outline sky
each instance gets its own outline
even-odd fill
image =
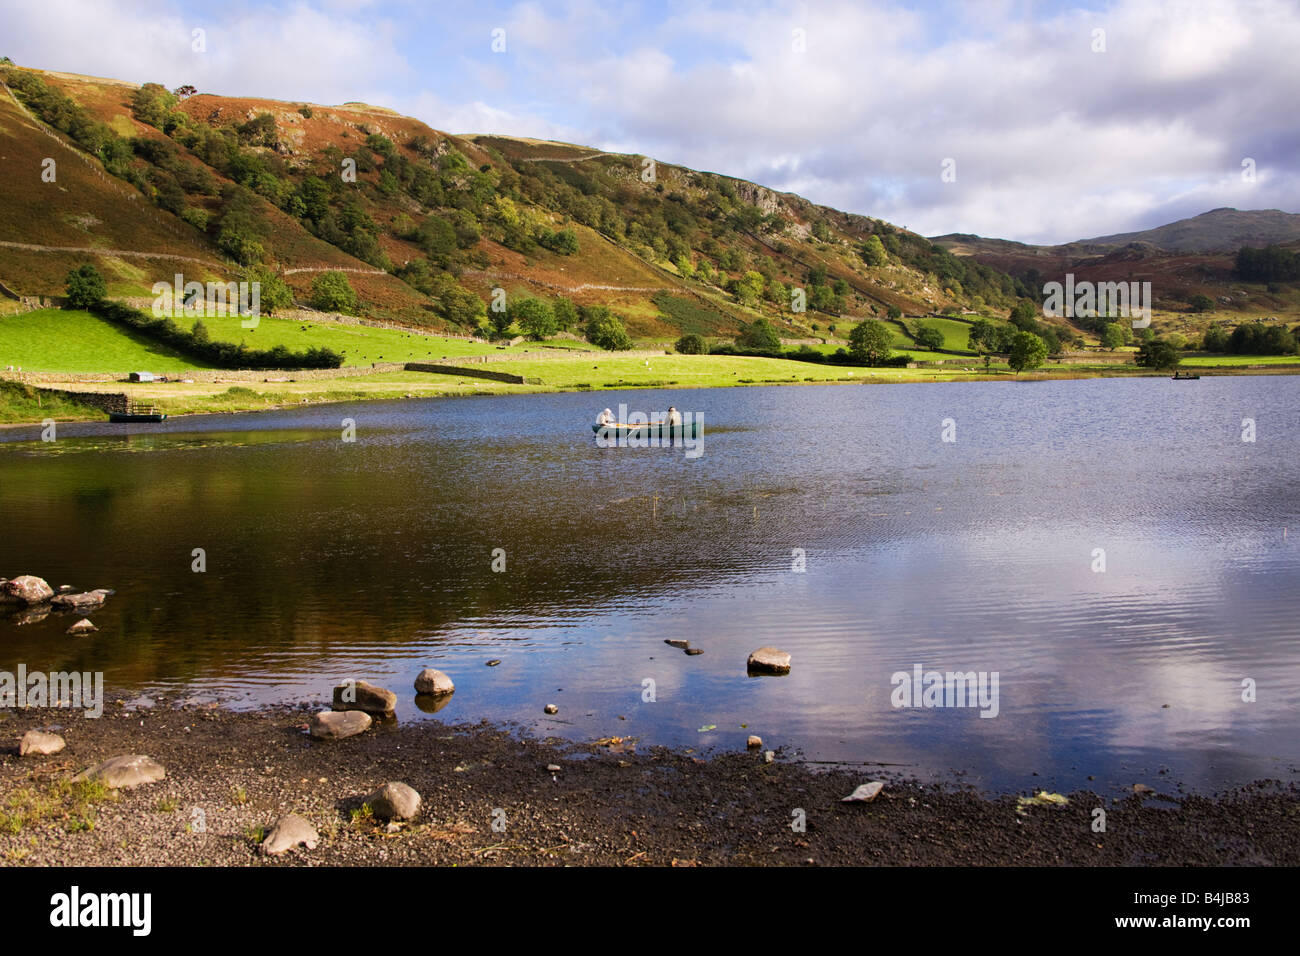
[[[0,53],[25,66],[176,86],[189,83],[203,92],[329,104],[358,101],[391,108],[451,133],[487,132],[556,139],[744,178],[844,210],[878,217],[928,236],[960,231],[1041,244],[1149,228],[1222,206],[1300,212],[1300,3],[1295,0],[1120,0],[1092,4],[1018,0],[895,2],[725,0],[717,2],[334,0],[158,0],[0,0]]]

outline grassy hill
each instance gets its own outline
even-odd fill
[[[187,278],[237,280],[260,266],[282,277],[300,305],[311,303],[313,281],[325,270],[343,270],[360,298],[360,315],[457,333],[475,331],[494,295],[556,297],[613,308],[635,337],[666,340],[690,330],[727,338],[761,315],[790,337],[810,337],[814,327],[900,310],[911,316],[965,307],[1005,310],[1024,289],[994,268],[953,256],[921,237],[879,220],[841,212],[748,182],[659,162],[648,172],[647,157],[606,153],[580,146],[499,136],[453,136],[386,109],[358,104],[331,106],[209,95],[176,96],[160,87],[7,66],[0,70],[0,136],[16,165],[38,171],[44,155],[57,159],[58,182],[41,184],[38,176],[0,178],[0,281],[23,294],[59,295],[66,270],[89,259],[108,275],[110,296],[144,296],[152,284],[182,271]],[[792,308],[795,288],[807,294],[807,311]]]

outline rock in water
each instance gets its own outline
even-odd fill
[[[782,674],[789,673],[791,665],[791,655],[774,647],[766,646],[758,649],[750,654],[747,663],[747,670],[751,673]]]
[[[747,741],[747,747],[750,749],[757,749],[762,747],[763,743],[761,737],[754,735],[749,735]]]
[[[32,575],[21,575],[0,585],[0,603],[13,603],[25,605],[48,603],[55,593],[45,580]]]
[[[703,654],[703,649],[693,647],[689,647],[685,649],[684,653],[689,656],[697,656]]]
[[[288,814],[277,821],[260,846],[260,852],[265,855],[281,855],[295,848],[299,845],[303,845],[309,850],[313,849],[319,844],[319,835],[315,827],[307,820],[296,814]]]
[[[551,704],[547,704],[544,708],[544,712],[549,715],[553,715],[558,713],[558,709],[557,705]]]
[[[347,710],[345,711],[322,711],[312,717],[309,726],[309,732],[312,737],[319,739],[340,739],[360,734],[370,728],[372,720],[369,714],[358,710]]]
[[[361,711],[371,714],[386,715],[394,712],[397,700],[396,693],[362,680],[360,681],[346,681],[334,687],[333,702],[333,709],[337,711]]]
[[[51,599],[51,603],[57,606],[70,607],[76,609],[95,608],[103,604],[107,597],[116,592],[108,589],[97,589],[92,591],[80,593],[61,593]]]
[[[66,745],[65,741],[60,735],[33,730],[27,732],[20,741],[19,752],[20,756],[37,755],[51,755],[62,751]]]
[[[123,755],[111,758],[74,776],[72,781],[95,780],[103,783],[111,789],[131,789],[138,786],[159,781],[165,777],[165,771],[162,765],[145,755]]]
[[[871,802],[882,791],[884,786],[883,782],[874,781],[858,786],[849,796],[842,798],[842,802]]]
[[[684,649],[688,648],[690,645],[689,641],[680,639],[665,639],[664,642],[670,646],[677,648]]]
[[[418,815],[421,805],[421,798],[418,792],[405,783],[397,782],[388,782],[366,798],[365,803],[369,805],[375,817],[386,820],[412,820]]]
[[[454,690],[454,684],[450,677],[441,671],[431,668],[426,668],[415,678],[415,690],[421,694],[436,695],[451,694]]]
[[[65,632],[70,635],[80,635],[89,634],[97,631],[99,629],[88,619],[84,618],[71,625]]]

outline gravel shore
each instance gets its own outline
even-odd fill
[[[892,779],[871,803],[840,802],[868,777],[843,771],[822,771],[779,759],[767,764],[761,751],[701,756],[627,742],[599,745],[521,738],[497,727],[381,723],[356,738],[316,741],[305,733],[312,707],[283,707],[246,714],[203,705],[146,707],[117,698],[99,720],[66,710],[30,709],[0,713],[0,861],[7,865],[676,865],[1300,865],[1300,788],[1269,780],[1214,797],[1148,793],[1119,799],[1075,792],[1067,805],[1018,807],[1016,798]],[[65,782],[84,768],[119,754],[147,754],[166,767],[166,779],[130,790],[79,796]],[[365,796],[387,781],[404,781],[424,797],[416,820],[391,825],[358,811]],[[319,831],[320,845],[273,858],[259,853],[259,841],[279,817],[292,812],[307,818]],[[18,742],[27,730],[58,728],[68,747],[57,755],[18,757]],[[1097,807],[1105,808],[1105,832],[1093,831]]]

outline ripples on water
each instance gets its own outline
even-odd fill
[[[988,788],[1125,785],[1165,768],[1191,786],[1215,787],[1295,772],[1300,680],[1296,629],[1300,379],[1231,377],[1176,384],[1163,379],[744,389],[451,399],[322,407],[252,415],[171,420],[159,426],[63,425],[53,446],[24,429],[0,444],[0,574],[37,573],[56,583],[117,588],[89,641],[65,637],[66,617],[0,625],[1,667],[105,669],[107,683],[172,694],[225,693],[244,703],[324,697],[338,678],[363,675],[399,689],[401,718],[420,717],[407,690],[424,665],[447,670],[459,689],[440,719],[520,721],[577,738],[635,734],[646,742],[737,748],[751,731],[813,759],[903,765],[924,776],[954,768]],[[651,412],[670,404],[706,415],[705,454],[693,460],[673,449],[596,448],[588,424],[597,409],[620,402]],[[999,671],[1001,712],[892,708],[890,674],[918,663],[935,670]],[[786,678],[747,678],[745,656],[763,643],[791,651],[795,667]],[[686,637],[706,652],[689,658],[662,641]],[[1258,680],[1258,702],[1241,702],[1242,678]],[[357,442],[340,441],[342,418],[356,419]],[[192,549],[205,548],[208,572],[191,572]],[[1257,421],[1257,442],[1239,440],[1245,417]],[[943,419],[955,419],[957,442],[939,440]],[[491,572],[495,548],[505,549],[507,572]],[[807,572],[792,572],[793,549],[804,549]],[[1106,572],[1092,571],[1097,548],[1105,550]],[[643,702],[644,680],[654,680],[656,701]]]

